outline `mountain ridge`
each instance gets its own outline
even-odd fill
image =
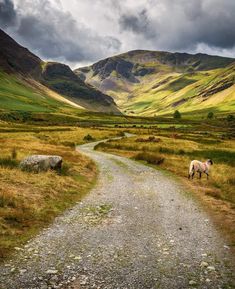
[[[101,91],[113,97],[123,112],[133,114],[151,116],[158,114],[170,113],[176,107],[185,110],[185,104],[190,102],[192,98],[199,98],[195,106],[195,110],[200,109],[200,103],[203,110],[206,103],[205,95],[209,97],[209,87],[211,98],[215,94],[224,91],[234,85],[234,74],[232,68],[230,72],[230,79],[224,78],[224,83],[220,83],[217,73],[223,74],[223,70],[234,63],[235,59],[226,57],[216,56],[200,53],[195,54],[166,52],[162,51],[134,50],[99,61],[90,66],[80,68],[73,70],[77,75],[87,83],[91,84]],[[216,89],[211,88],[209,84],[214,75],[218,83],[214,85]],[[173,103],[169,103],[164,107],[158,103],[171,98]],[[188,96],[183,92],[188,88]],[[201,90],[204,88],[204,98]],[[169,111],[169,105],[173,108]],[[194,105],[190,108],[194,111]],[[209,86],[204,85],[202,80]],[[182,92],[180,97],[178,92]],[[191,87],[194,92],[190,91]],[[233,101],[233,94],[231,100]]]

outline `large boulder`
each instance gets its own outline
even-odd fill
[[[54,155],[32,155],[25,158],[25,159],[20,162],[20,168],[23,170],[30,171],[38,173],[42,171],[54,170],[59,171],[61,170],[62,164],[62,157]]]

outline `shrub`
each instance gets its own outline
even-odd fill
[[[181,117],[181,113],[177,110],[176,110],[173,115],[174,118],[176,119],[180,119]]]
[[[185,153],[186,152],[182,149],[181,148],[178,152],[179,155],[184,155]]]
[[[89,134],[85,135],[87,136],[84,136],[83,140],[86,141],[93,141],[96,139],[94,138]]]
[[[234,115],[229,114],[227,117],[227,121],[229,122],[234,120],[235,119]]]
[[[214,113],[213,112],[209,112],[207,115],[207,119],[213,119],[214,117]]]
[[[161,164],[164,162],[164,158],[155,154],[146,152],[140,152],[142,153],[138,153],[135,157],[136,160],[143,160],[150,164],[160,165]]]
[[[18,163],[19,164],[17,160],[13,159],[9,158],[11,157],[8,157],[4,158],[0,158],[0,166],[10,168],[12,168],[10,169],[18,167]]]

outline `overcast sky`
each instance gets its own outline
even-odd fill
[[[8,33],[20,43],[45,60],[52,60],[64,62],[72,66],[73,68],[92,63],[98,60],[118,53],[136,49],[142,49],[186,52],[193,53],[199,52],[226,56],[235,57],[235,0],[0,0],[0,27]]]

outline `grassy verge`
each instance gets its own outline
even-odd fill
[[[46,226],[60,213],[80,200],[91,188],[95,182],[97,174],[97,170],[95,165],[91,160],[74,150],[76,144],[84,143],[90,140],[99,139],[116,136],[119,131],[115,129],[64,127],[41,127],[2,124],[0,135],[0,149],[1,153],[0,158],[0,257],[2,261],[9,256],[14,247],[18,247],[38,232],[41,228]],[[21,171],[18,166],[20,161],[26,156],[32,154],[48,154],[59,155],[63,157],[63,168],[61,174],[52,171],[38,174]]]

